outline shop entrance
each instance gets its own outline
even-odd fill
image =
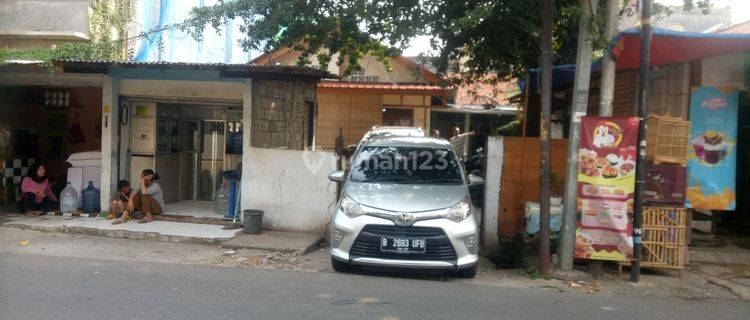
[[[130,182],[137,183],[140,172],[150,166],[162,177],[159,182],[162,187],[167,208],[164,213],[199,217],[221,217],[214,210],[213,203],[216,191],[223,181],[222,174],[226,171],[235,170],[240,162],[242,155],[242,107],[233,105],[190,104],[131,102],[134,109],[131,127],[131,147]],[[147,138],[153,126],[153,139]]]
[[[0,86],[0,161],[2,176],[0,183],[0,202],[9,213],[16,209],[16,201],[21,197],[20,184],[30,165],[36,162],[44,163],[46,169],[46,175],[53,190],[57,196],[69,181],[79,194],[86,182],[91,181],[95,187],[100,188],[101,128],[102,89],[98,87],[21,86]],[[86,166],[77,166],[75,159],[86,159]],[[77,168],[70,168],[72,163]]]

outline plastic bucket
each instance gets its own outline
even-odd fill
[[[249,209],[243,211],[243,227],[244,233],[251,234],[259,234],[261,231],[262,221],[264,213],[265,212],[261,210]]]

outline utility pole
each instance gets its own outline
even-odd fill
[[[638,134],[638,153],[636,165],[636,177],[634,201],[633,232],[633,260],[631,266],[630,281],[639,282],[640,272],[640,264],[642,245],[643,199],[644,179],[645,173],[646,137],[647,93],[650,75],[650,47],[652,35],[651,16],[652,0],[642,0],[641,33],[642,31],[641,53],[640,70],[638,92],[638,115],[639,119]]]
[[[612,104],[613,100],[616,70],[616,63],[612,57],[611,52],[611,45],[617,29],[618,12],[620,0],[606,0],[606,11],[605,34],[608,44],[603,56],[603,65],[601,77],[600,89],[599,116],[612,116],[613,109]]]
[[[546,277],[550,276],[550,124],[551,110],[552,78],[552,22],[553,18],[552,5],[552,0],[542,0],[542,22],[543,26],[541,58],[542,77],[541,82],[541,116],[540,131],[541,165],[540,216],[539,266],[539,271],[541,276]]]
[[[578,182],[579,147],[580,141],[580,125],[581,117],[585,115],[587,110],[592,60],[593,37],[591,33],[591,26],[599,0],[580,0],[581,13],[580,17],[575,75],[573,99],[569,123],[567,159],[567,168],[565,181],[564,206],[562,231],[559,254],[560,269],[566,271],[572,270],[576,225]]]

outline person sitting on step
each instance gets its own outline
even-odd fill
[[[113,202],[107,218],[109,220],[114,219],[120,217],[127,207],[130,198],[131,190],[129,181],[125,180],[122,180],[118,182],[117,188],[118,192],[117,197]]]
[[[22,194],[18,204],[19,211],[29,216],[37,216],[46,214],[47,212],[54,211],[59,209],[59,203],[58,199],[52,191],[48,177],[46,175],[46,168],[44,164],[40,163],[34,163],[29,167],[27,175],[23,179],[21,185],[21,190]]]
[[[146,216],[137,223],[148,223],[153,221],[153,215],[159,214],[163,212],[165,207],[164,205],[163,194],[161,187],[157,182],[160,176],[151,169],[144,169],[141,174],[141,182],[134,188],[130,194],[127,205],[120,219],[113,221],[112,224],[120,224],[129,221],[131,212],[142,211]]]

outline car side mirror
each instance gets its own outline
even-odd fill
[[[468,177],[468,183],[470,187],[481,185],[483,185],[485,182],[483,178],[477,175],[471,174],[469,174]]]
[[[346,153],[350,156],[354,154],[357,148],[357,145],[353,144],[352,145],[348,145],[345,149]]]
[[[328,179],[335,182],[344,182],[344,178],[345,172],[343,171],[334,171],[328,175]]]

